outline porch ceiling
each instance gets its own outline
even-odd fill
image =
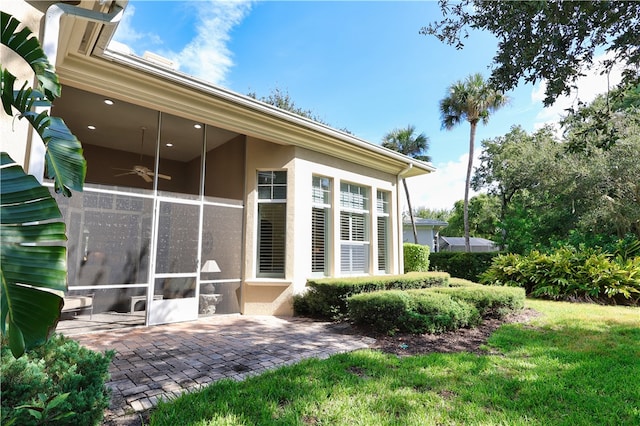
[[[51,114],[61,117],[80,141],[94,145],[154,157],[158,123],[158,112],[154,110],[126,102],[112,95],[107,96],[88,92],[69,86],[64,86],[61,97],[55,101]],[[168,115],[164,115],[162,124],[161,145],[164,157],[181,162],[188,162],[201,155],[202,139],[202,131],[193,127],[199,122]],[[207,150],[223,144],[237,136],[238,133],[215,127],[208,126],[207,131]],[[144,144],[140,142],[143,126],[145,130]],[[108,105],[104,100],[110,100],[114,104]],[[166,147],[166,143],[172,143],[171,148]],[[94,130],[89,130],[88,125],[94,126]]]

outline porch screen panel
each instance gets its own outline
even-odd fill
[[[240,313],[241,279],[243,228],[244,209],[241,202],[234,200],[209,198],[211,204],[205,203],[203,213],[203,230],[201,255],[202,261],[200,276],[200,290],[199,315],[225,314]],[[213,261],[217,267],[218,271],[202,271],[202,268],[212,264]]]
[[[369,272],[369,230],[368,226],[369,218],[368,204],[369,206],[368,189],[361,186],[345,183],[341,183],[341,189],[340,200],[341,204],[340,221],[341,256],[340,260],[341,270],[342,274],[363,274]]]
[[[285,277],[286,229],[286,208],[287,176],[286,171],[259,171],[258,176],[258,225],[257,264],[257,276],[262,277],[281,278]]]
[[[67,226],[67,255],[68,283],[70,295],[93,295],[93,313],[97,314],[103,312],[129,312],[130,298],[146,291],[140,286],[148,283],[153,202],[149,192],[142,190],[134,190],[129,194],[114,191],[109,193],[104,187],[86,184],[83,192],[77,192],[69,198],[56,193],[52,186],[49,190],[58,203],[64,220]],[[104,288],[104,286],[122,286],[116,290]]]
[[[154,297],[161,297],[165,299],[175,299],[196,297],[196,275],[198,268],[197,260],[199,235],[198,224],[200,220],[200,206],[196,204],[183,204],[171,201],[163,201],[159,204],[158,227],[158,234],[155,273],[164,275],[155,280],[154,289]],[[191,273],[195,276],[184,276]]]
[[[158,243],[156,263],[156,273],[176,273],[193,272],[197,270],[197,247],[198,239],[199,207],[195,205],[164,202],[160,204],[158,232]]]
[[[330,233],[329,226],[331,204],[331,180],[325,177],[313,176],[312,183],[312,203],[313,203],[311,220],[312,230],[311,242],[312,246],[312,272],[317,274],[328,275],[329,237]]]

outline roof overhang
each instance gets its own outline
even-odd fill
[[[177,71],[159,65],[138,57],[107,50],[106,47],[118,24],[103,24],[65,15],[61,20],[56,65],[56,69],[62,83],[87,91],[115,97],[131,103],[190,119],[275,143],[297,146],[337,157],[378,170],[403,177],[417,176],[436,171],[433,166],[332,128]],[[92,1],[83,1],[79,7],[94,8],[104,14],[117,7],[126,7],[126,1],[105,2],[101,5]]]

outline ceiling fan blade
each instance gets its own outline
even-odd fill
[[[148,183],[152,182],[151,176],[150,178],[147,174],[146,174],[138,174]]]
[[[114,175],[114,177],[118,177],[127,175],[136,174],[138,174],[134,171],[128,171],[130,172],[122,173]]]
[[[171,176],[162,174],[157,174],[158,177],[163,179],[170,180],[171,180]]]

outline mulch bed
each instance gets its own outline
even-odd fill
[[[396,334],[392,336],[384,335],[374,335],[369,332],[365,333],[377,339],[372,348],[400,356],[408,356],[432,353],[443,353],[466,352],[480,354],[487,354],[479,348],[486,343],[490,335],[501,325],[507,323],[524,323],[540,315],[537,311],[530,309],[525,309],[517,313],[511,314],[502,319],[486,319],[478,326],[474,328],[466,328],[440,334]]]

